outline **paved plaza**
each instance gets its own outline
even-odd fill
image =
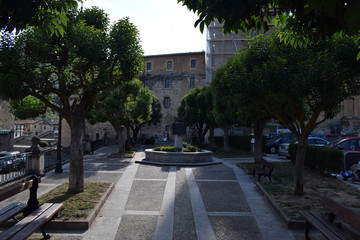
[[[172,239],[185,240],[209,240],[213,239],[224,240],[294,240],[303,239],[303,231],[292,231],[286,228],[257,189],[252,178],[235,165],[240,159],[232,159],[224,160],[217,158],[222,164],[197,167],[156,166],[134,163],[145,157],[143,148],[137,151],[133,159],[126,159],[106,158],[111,153],[117,151],[116,146],[108,146],[84,157],[85,169],[85,182],[112,182],[116,185],[88,231],[72,231],[64,229],[59,231],[49,231],[53,239],[85,240],[114,239],[127,239],[137,240],[150,239],[168,240]],[[44,194],[62,183],[68,180],[68,166],[64,165],[64,173],[58,174],[50,172],[43,178],[39,188],[39,195]],[[41,239],[41,234],[33,234],[32,239]]]

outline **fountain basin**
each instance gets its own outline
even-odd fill
[[[138,162],[150,164],[161,165],[171,165],[180,166],[189,165],[193,166],[200,165],[205,165],[218,164],[222,162],[217,161],[212,161],[213,151],[203,150],[200,152],[175,152],[155,151],[152,149],[145,149],[145,157],[142,161],[138,161]]]

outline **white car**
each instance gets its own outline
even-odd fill
[[[285,143],[279,145],[278,155],[281,156],[285,156],[286,158],[290,158],[290,156],[288,150],[290,144],[297,144],[298,142],[296,138]],[[309,137],[308,140],[308,145],[317,146],[326,146],[330,143],[324,139],[317,137]]]

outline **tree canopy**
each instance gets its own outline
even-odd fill
[[[270,24],[273,18],[278,17],[278,22],[285,26],[289,30],[286,35],[300,40],[305,36],[313,38],[318,38],[322,36],[332,36],[335,32],[344,31],[347,33],[358,33],[360,26],[360,17],[358,13],[360,10],[360,2],[356,0],[330,0],[326,1],[318,0],[307,1],[303,0],[258,0],[254,1],[242,0],[209,0],[205,1],[199,0],[177,0],[200,17],[196,22],[195,26],[199,25],[201,31],[215,19],[224,25],[224,31],[227,33],[233,32],[237,33],[240,30],[247,32],[253,28],[257,30],[261,29],[268,30]]]
[[[64,35],[64,29],[69,21],[67,14],[68,12],[77,8],[78,0],[39,0],[35,1],[23,0],[2,0],[0,3],[0,29],[11,32],[15,29],[18,31],[29,27],[30,26],[37,27],[45,29],[48,33],[60,35]]]
[[[107,30],[108,17],[105,13],[97,8],[93,8],[88,12],[94,14],[92,19],[102,23],[88,25],[82,18],[83,14],[76,12],[69,13],[69,23],[66,27],[66,32],[64,36],[49,35],[40,28],[32,28],[17,35],[10,33],[4,33],[0,40],[0,96],[5,99],[22,99],[28,96],[32,96],[40,100],[48,107],[59,113],[69,124],[71,131],[71,141],[69,187],[69,192],[83,192],[83,162],[82,149],[83,131],[85,123],[85,118],[93,107],[98,93],[104,90],[113,89],[119,86],[122,82],[131,80],[139,75],[143,66],[143,52],[140,44],[138,29],[126,18],[118,21]],[[102,29],[94,28],[101,25]]]
[[[130,144],[130,129],[131,125],[141,127],[146,123],[150,122],[153,115],[153,106],[157,107],[157,105],[152,105],[156,98],[148,88],[143,86],[142,81],[135,79],[131,81],[125,82],[115,89],[104,91],[98,97],[95,107],[92,112],[92,119],[96,121],[109,121],[117,132],[119,145],[119,151],[124,151],[124,146],[122,137],[122,132],[123,126],[125,126],[127,135],[128,144]],[[154,111],[158,111],[155,108]],[[133,134],[135,138],[136,134]]]
[[[354,38],[338,34],[322,43],[303,49],[296,49],[281,43],[274,33],[271,37],[259,36],[252,41],[230,61],[225,65],[226,75],[230,75],[229,79],[233,79],[227,85],[232,95],[245,94],[253,101],[253,106],[257,111],[266,113],[275,118],[295,135],[298,140],[298,150],[296,160],[295,193],[299,195],[303,194],[303,178],[302,174],[308,137],[315,127],[327,119],[333,118],[341,109],[341,102],[359,94],[360,86],[360,65],[356,58],[358,49]],[[233,111],[237,111],[236,107]]]
[[[212,125],[211,123],[214,121],[211,113],[212,109],[212,101],[208,101],[208,91],[209,91],[208,87],[196,87],[187,93],[183,98],[178,108],[178,117],[184,120],[187,125],[192,127],[195,129],[199,143],[204,143],[204,138],[209,129]]]

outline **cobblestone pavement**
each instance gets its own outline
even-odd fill
[[[237,159],[221,160],[222,164],[197,167],[158,166],[137,164],[134,160],[139,160],[145,157],[143,149],[139,150],[132,160],[111,159],[106,156],[116,150],[116,146],[108,146],[100,149],[93,154],[85,156],[85,181],[105,181],[114,183],[115,187],[89,230],[84,232],[58,231],[52,232],[52,239],[86,240],[113,239],[129,239],[137,240],[150,239],[209,240],[213,239],[224,240],[292,240],[303,239],[303,231],[289,231],[280,221],[266,201],[257,190],[252,178],[235,165]],[[39,186],[42,191],[39,196],[67,180],[67,166],[63,174],[48,174]],[[41,235],[34,234],[31,239],[36,239]]]

